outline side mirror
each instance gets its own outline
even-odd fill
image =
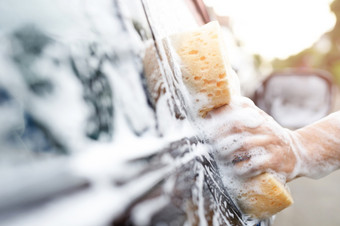
[[[312,123],[324,117],[331,112],[335,98],[335,86],[332,80],[332,76],[328,73],[322,70],[310,69],[290,69],[287,70],[275,72],[269,76],[255,92],[254,101],[256,105],[270,115],[280,124],[285,127],[292,129],[297,129]]]

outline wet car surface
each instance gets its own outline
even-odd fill
[[[177,225],[254,225],[258,223],[244,216],[233,202],[223,184],[209,144],[196,135],[177,81],[179,77],[172,62],[167,59],[161,39],[171,33],[178,32],[198,25],[189,8],[181,1],[113,1],[103,0],[94,2],[72,1],[60,1],[48,4],[40,0],[30,2],[8,1],[8,5],[0,7],[1,25],[7,27],[0,34],[0,39],[3,44],[0,49],[0,110],[2,125],[0,132],[1,152],[0,179],[4,185],[0,189],[0,225]],[[143,67],[143,57],[146,45],[155,45],[165,91],[156,104],[152,104],[145,82]],[[177,15],[186,15],[183,19]],[[14,15],[21,15],[17,20]]]

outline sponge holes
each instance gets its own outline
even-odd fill
[[[213,39],[217,39],[218,37],[218,35],[216,34],[212,34],[211,37]]]
[[[226,77],[226,73],[222,73],[224,74],[220,74],[217,76],[221,79],[224,79],[222,78]]]
[[[220,87],[218,88],[225,86],[226,86],[227,82],[225,81],[220,81],[216,83],[217,87]]]
[[[213,96],[217,97],[221,96],[221,91],[218,91],[214,93],[208,93],[207,96],[209,97],[213,97]]]
[[[188,54],[193,55],[194,55],[198,54],[198,50],[192,50],[188,52]]]
[[[210,84],[214,84],[218,82],[216,80],[204,79],[203,78],[204,85]]]
[[[221,91],[219,90],[218,90],[215,92],[215,96],[220,96],[221,95]]]

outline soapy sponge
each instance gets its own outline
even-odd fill
[[[264,219],[269,217],[275,214],[289,206],[294,202],[290,194],[283,184],[272,175],[268,173],[266,173],[255,177],[245,182],[241,188],[240,187],[238,198],[237,196],[238,203],[243,212],[248,214],[252,217],[260,219]]]
[[[183,81],[187,88],[193,101],[198,108],[199,114],[204,117],[211,110],[227,104],[230,102],[231,95],[239,93],[239,87],[238,80],[235,73],[231,68],[227,58],[226,50],[220,27],[218,22],[211,22],[193,31],[183,33],[171,36],[170,40],[173,47],[179,56],[180,60]]]

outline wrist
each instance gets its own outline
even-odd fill
[[[329,151],[326,146],[322,143],[323,139],[320,135],[320,131],[310,127],[306,127],[292,132],[293,136],[293,148],[297,154],[300,163],[296,167],[296,177],[300,177],[302,176],[317,179],[327,175],[333,171],[338,168],[340,162],[331,157]]]
[[[288,150],[292,153],[292,157],[289,161],[293,162],[294,164],[288,176],[287,174],[287,181],[290,181],[299,177],[304,176],[305,172],[304,167],[306,163],[307,159],[305,157],[309,155],[306,155],[304,146],[302,143],[300,135],[297,131],[292,131],[288,129],[285,130],[287,130],[288,138],[288,145],[290,150]]]

